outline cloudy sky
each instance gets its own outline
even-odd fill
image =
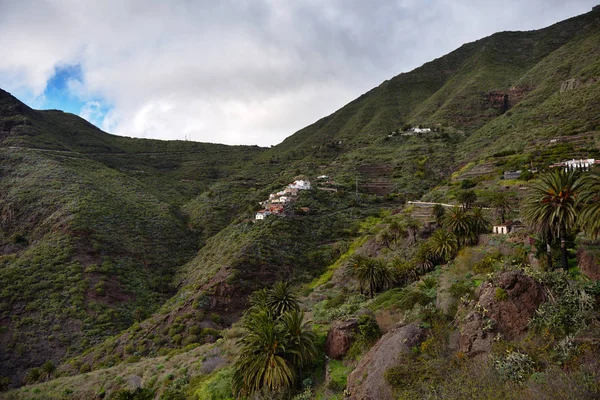
[[[463,44],[503,30],[526,30],[537,29],[590,10],[598,0],[318,0],[181,0],[177,1],[127,0],[0,0],[0,86],[33,107],[44,109],[54,108],[78,114],[110,133],[127,136],[166,139],[183,139],[231,144],[257,144],[263,146],[276,144],[299,129],[332,112],[385,80],[447,53]]]

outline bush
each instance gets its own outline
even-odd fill
[[[534,361],[526,354],[521,353],[517,351],[509,351],[508,349],[506,356],[504,357],[494,359],[493,363],[496,370],[500,375],[506,379],[518,382],[521,382],[527,379],[534,371]]]
[[[208,379],[204,380],[199,388],[194,392],[195,398],[207,400],[222,400],[233,399],[232,386],[232,382],[233,370],[230,368],[224,368],[210,375]]]

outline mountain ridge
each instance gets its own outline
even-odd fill
[[[26,371],[48,360],[62,365],[61,371],[74,375],[84,364],[94,369],[120,363],[129,356],[128,345],[144,357],[184,346],[182,334],[211,341],[215,333],[191,334],[194,323],[215,331],[232,323],[245,307],[245,297],[256,288],[282,277],[304,283],[316,277],[341,254],[336,248],[356,236],[360,221],[382,209],[399,209],[405,200],[453,195],[452,174],[471,163],[494,163],[497,170],[549,165],[555,157],[579,152],[600,157],[598,146],[600,87],[600,12],[596,10],[537,31],[498,33],[463,46],[416,69],[388,79],[335,112],[294,133],[273,148],[127,138],[106,133],[79,117],[57,111],[34,111],[0,88],[0,281],[3,289],[0,293],[0,376],[10,376],[13,386],[22,384]],[[259,201],[301,174],[313,177],[325,174],[335,177],[337,192],[309,194],[298,203],[312,210],[306,217],[255,224],[251,222]],[[555,136],[583,137],[588,142],[566,149],[546,150],[541,146]],[[433,130],[428,134],[410,134],[408,127],[423,125]],[[561,91],[562,83],[573,78],[581,84],[575,88]],[[176,324],[178,333],[168,332]]]

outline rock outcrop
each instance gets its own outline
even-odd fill
[[[358,365],[348,377],[347,389],[350,399],[359,400],[380,400],[393,399],[393,389],[387,382],[385,378],[385,373],[388,369],[397,365],[400,361],[402,355],[408,353],[412,347],[419,344],[425,337],[425,331],[413,324],[408,325],[399,326],[391,330],[383,336],[378,341],[361,360]]]
[[[340,359],[344,357],[350,348],[358,331],[358,319],[352,319],[347,321],[337,321],[333,323],[328,332],[326,342],[325,350],[328,357],[335,359]]]
[[[596,252],[591,251],[583,246],[577,251],[577,257],[578,265],[581,271],[589,278],[595,281],[600,280],[600,267],[599,263],[600,259],[600,255]]]
[[[527,330],[529,321],[538,307],[545,299],[545,293],[541,285],[520,271],[510,271],[501,274],[494,283],[486,282],[477,291],[478,299],[473,307],[460,322],[460,329],[459,350],[469,356],[473,357],[490,352],[493,338],[499,334],[506,339],[512,340],[521,337]]]

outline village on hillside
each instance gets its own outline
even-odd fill
[[[268,199],[259,203],[263,209],[258,210],[255,215],[255,221],[262,220],[271,215],[282,216],[286,216],[286,207],[295,202],[299,194],[299,191],[313,189],[311,182],[307,179],[298,179],[287,185],[283,190],[270,194]],[[326,175],[317,176],[317,189],[336,192],[335,182]],[[298,210],[305,213],[310,211],[307,207],[302,207]]]
[[[264,208],[256,212],[255,216],[255,220],[262,220],[271,215],[278,215],[282,216],[285,215],[285,206],[294,202],[296,199],[300,190],[311,190],[311,182],[303,179],[299,179],[290,184],[283,190],[275,193],[271,193],[268,199],[259,203]]]

